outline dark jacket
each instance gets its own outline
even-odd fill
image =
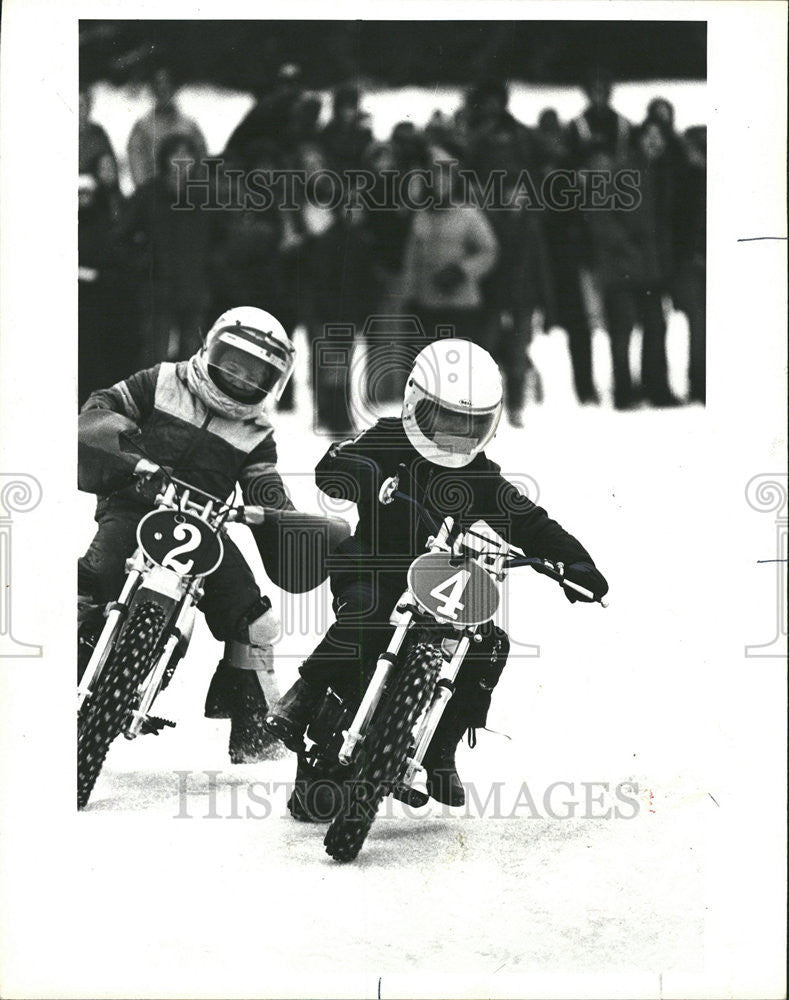
[[[385,507],[378,502],[378,491],[385,478],[400,473],[400,488],[441,517],[451,515],[466,527],[483,518],[497,533],[529,554],[567,563],[593,561],[582,545],[502,476],[499,466],[481,453],[463,469],[445,469],[426,460],[412,447],[399,418],[384,418],[354,439],[333,445],[315,468],[317,486],[332,499],[344,498],[357,504],[359,519],[355,534],[337,548],[331,576],[336,590],[338,578],[374,571],[379,585],[404,590],[406,570],[415,557],[423,553],[430,530],[408,502],[396,500]],[[407,478],[400,471],[401,463],[407,469]]]
[[[112,410],[131,419],[141,430],[140,440],[146,457],[160,465],[171,468],[176,476],[215,496],[226,498],[238,481],[247,502],[293,509],[276,469],[277,453],[271,424],[265,415],[246,420],[233,420],[212,412],[189,390],[186,379],[186,362],[164,363],[139,372],[109,388],[93,392],[82,411],[94,409]],[[127,500],[141,499],[131,486],[121,494]],[[100,506],[107,503],[107,499],[99,499]]]
[[[332,169],[341,173],[348,170],[360,169],[363,165],[363,157],[373,138],[370,130],[358,120],[349,124],[333,117],[320,133],[320,141]]]
[[[622,161],[627,155],[630,141],[631,125],[626,119],[611,108],[598,109],[590,106],[583,113],[571,121],[568,129],[571,155],[576,166],[582,164],[591,148],[602,147],[617,161]]]
[[[162,298],[172,307],[205,302],[209,278],[209,253],[215,233],[216,213],[202,206],[183,210],[173,208],[177,195],[158,179],[153,179],[138,189],[129,201],[120,223],[118,236],[121,244],[135,262],[138,273],[156,298]]]
[[[639,169],[640,203],[631,210],[609,208],[584,212],[592,242],[593,257],[599,282],[603,289],[630,286],[664,288],[673,270],[671,199],[670,179],[662,164],[650,165],[635,159],[633,164]]]

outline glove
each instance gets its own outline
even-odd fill
[[[572,603],[579,601],[588,603],[592,600],[599,600],[608,592],[609,586],[602,574],[590,563],[582,562],[576,562],[565,567],[564,578],[588,590],[595,596],[591,599],[571,589],[563,586],[563,591],[567,599]]]
[[[159,494],[163,491],[167,484],[167,477],[172,471],[166,467],[161,467],[142,458],[135,469],[136,484],[134,488],[141,498],[147,502],[153,504]]]
[[[433,275],[432,280],[435,287],[442,293],[447,294],[454,291],[465,282],[466,278],[465,273],[458,263],[449,263],[440,269]]]

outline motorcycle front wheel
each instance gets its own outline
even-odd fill
[[[432,697],[442,661],[440,648],[420,642],[408,651],[405,661],[394,677],[392,689],[374,718],[360,752],[361,758],[355,778],[347,784],[342,810],[333,820],[323,841],[328,855],[337,861],[348,862],[357,857],[373,824],[379,805],[399,779],[405,766],[415,724]]]
[[[134,607],[113,651],[92,692],[84,705],[78,721],[78,776],[77,801],[78,809],[84,808],[87,804],[112,742],[127,725],[139,686],[153,665],[154,654],[166,625],[167,615],[161,605],[148,601]]]

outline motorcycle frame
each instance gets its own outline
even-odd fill
[[[122,735],[131,740],[139,734],[162,684],[167,669],[174,655],[184,656],[190,640],[196,612],[196,606],[203,594],[203,577],[180,576],[176,571],[156,565],[139,546],[126,564],[127,576],[118,599],[109,606],[104,626],[78,686],[78,713],[82,709],[105,665],[138,594],[143,590],[155,596],[160,604],[171,609],[164,631],[167,637],[163,648],[138,690],[138,701],[130,723]],[[214,509],[214,499],[200,505],[189,499],[189,489],[184,490],[176,503],[177,489],[171,482],[156,499],[156,509],[185,510],[190,508],[207,523]],[[220,519],[218,533],[224,530]]]
[[[364,740],[371,721],[379,705],[388,681],[397,662],[398,655],[410,630],[418,622],[416,598],[408,591],[397,607],[403,611],[387,648],[378,658],[374,672],[348,730],[343,731],[343,742],[337,757],[342,765],[352,764],[358,747]],[[404,783],[414,784],[422,770],[422,761],[446,707],[454,692],[454,683],[472,642],[480,642],[479,625],[463,626],[444,623],[430,614],[431,620],[441,625],[446,625],[458,633],[457,645],[449,658],[442,653],[444,660],[430,705],[423,714],[414,731],[415,749],[406,766]],[[447,516],[442,523],[436,535],[428,539],[427,550],[433,552],[450,552],[460,556],[460,538],[452,545],[448,544],[454,528],[453,518]],[[481,555],[471,557],[499,584],[504,578],[504,564],[507,553],[503,553],[485,561]]]

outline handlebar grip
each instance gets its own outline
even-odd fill
[[[254,505],[247,505],[233,509],[226,520],[252,526],[257,526],[263,524],[265,519],[266,511],[265,507]]]
[[[586,588],[583,587],[566,578],[560,577],[560,581],[563,586],[569,588],[583,596],[594,602],[596,599],[594,593]]]

